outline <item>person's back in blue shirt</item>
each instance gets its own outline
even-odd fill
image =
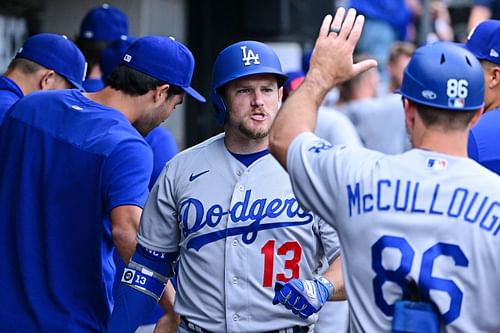
[[[484,113],[474,127],[470,130],[468,145],[468,151],[469,157],[475,160],[482,165],[494,172],[500,175],[500,109],[494,109],[494,110]]]
[[[0,222],[0,255],[4,261],[0,267],[0,276],[5,287],[0,298],[0,332],[103,332],[110,313],[111,285],[104,284],[112,262],[112,242],[108,227],[102,222],[113,208],[122,205],[135,205],[141,207],[144,203],[152,167],[152,153],[145,141],[120,112],[91,101],[75,90],[35,93],[26,97],[13,106],[4,122],[0,137]]]
[[[0,126],[2,123],[4,117],[6,113],[14,103],[24,96],[23,92],[20,88],[14,81],[9,78],[5,76],[0,76]]]

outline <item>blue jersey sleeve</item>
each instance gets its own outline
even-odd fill
[[[468,157],[476,161],[479,161],[479,157],[478,148],[475,136],[473,131],[470,131],[468,139],[468,145],[467,150],[468,148]]]
[[[178,152],[178,147],[174,137],[168,130],[162,127],[157,127],[150,132],[145,138],[146,141],[150,146],[153,152],[153,170],[149,185],[149,189],[151,189],[164,167],[167,162]]]
[[[143,208],[148,194],[148,186],[153,166],[153,158],[151,149],[145,141],[138,139],[127,139],[116,146],[106,161],[103,168],[103,186],[108,214],[115,207],[123,205],[135,205]]]

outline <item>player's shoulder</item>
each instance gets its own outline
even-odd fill
[[[202,164],[206,164],[208,159],[217,159],[221,153],[223,149],[224,145],[224,133],[221,133],[209,138],[204,141],[193,146],[185,149],[180,152],[173,157],[167,164],[170,168],[174,168],[178,166],[185,168],[191,165]]]
[[[479,120],[471,130],[471,132],[477,137],[483,137],[486,139],[492,139],[500,137],[500,131],[498,131],[500,124],[500,107],[491,111],[484,113]]]

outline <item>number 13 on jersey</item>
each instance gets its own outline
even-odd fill
[[[282,244],[276,245],[276,240],[272,239],[267,241],[261,249],[261,253],[264,255],[263,285],[265,287],[272,287],[274,276],[276,281],[287,282],[292,279],[299,278],[300,276],[300,262],[302,255],[302,246],[296,241],[287,241]],[[284,272],[275,272],[275,261],[276,255],[290,257],[284,260]]]

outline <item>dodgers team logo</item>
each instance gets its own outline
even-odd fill
[[[245,66],[248,66],[252,64],[250,62],[252,61],[254,65],[256,65],[260,64],[260,58],[258,53],[255,53],[252,49],[248,49],[247,51],[247,46],[241,46],[240,48],[242,51],[242,62],[243,60]]]
[[[318,142],[309,148],[308,151],[312,152],[317,153],[331,149],[333,146],[332,144],[324,142]]]
[[[250,244],[255,241],[260,231],[278,228],[298,226],[308,224],[313,221],[313,215],[309,212],[302,209],[295,198],[291,197],[286,199],[276,198],[251,198],[252,191],[247,189],[243,201],[235,202],[226,212],[221,204],[215,204],[206,208],[201,201],[195,198],[188,198],[179,205],[179,219],[183,235],[186,239],[194,233],[201,231],[199,235],[191,237],[187,243],[187,249],[193,248],[197,250],[210,243],[232,236],[241,235],[243,243]],[[209,230],[214,229],[222,222],[224,218],[228,219],[227,227],[214,231]]]

